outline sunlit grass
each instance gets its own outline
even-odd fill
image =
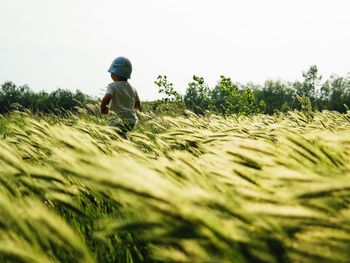
[[[137,130],[129,134],[131,141],[124,140],[98,116],[84,114],[60,118],[52,116],[33,117],[23,113],[15,113],[2,118],[0,123],[6,123],[2,131],[3,139],[0,144],[0,261],[7,262],[164,262],[349,262],[350,258],[350,157],[350,115],[331,112],[307,114],[296,112],[272,116],[263,115],[222,117],[213,115],[199,117],[189,112],[185,116],[173,117],[142,114]]]

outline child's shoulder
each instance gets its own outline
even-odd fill
[[[115,82],[112,82],[108,84],[106,88],[106,92],[112,94],[113,94],[117,87],[118,87]]]
[[[112,82],[107,85],[107,89],[113,89],[117,88],[121,86],[121,83],[119,82]]]
[[[115,86],[115,84],[116,83],[112,82],[108,84],[107,87],[107,88],[111,88]]]

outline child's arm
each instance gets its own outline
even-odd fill
[[[100,109],[102,114],[108,114],[109,110],[109,108],[107,106],[110,102],[111,101],[113,96],[112,95],[112,94],[107,93],[103,98],[101,104],[101,109]]]
[[[135,102],[135,109],[136,109],[141,112],[142,110],[141,103],[139,100]]]
[[[139,111],[141,112],[142,110],[141,103],[137,92],[135,89],[135,103],[134,108]]]

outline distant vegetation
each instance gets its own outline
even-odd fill
[[[316,66],[312,66],[308,71],[303,73],[303,81],[287,82],[270,80],[261,85],[251,83],[245,84],[236,83],[228,77],[221,76],[219,81],[215,87],[211,88],[207,85],[202,77],[194,76],[183,96],[179,94],[168,80],[166,76],[159,76],[155,83],[159,88],[159,93],[163,94],[165,98],[156,102],[153,108],[165,111],[170,107],[169,113],[175,112],[172,105],[176,105],[178,110],[189,109],[198,114],[203,114],[207,111],[228,115],[235,113],[251,114],[258,113],[272,114],[278,112],[286,112],[292,110],[303,110],[311,111],[334,110],[340,112],[346,112],[350,104],[350,75],[343,77],[335,75],[324,81],[320,75]]]
[[[221,76],[215,87],[208,87],[203,77],[195,76],[189,84],[184,95],[180,94],[166,76],[160,75],[155,82],[159,92],[164,98],[153,102],[145,103],[145,109],[158,113],[174,115],[183,114],[186,109],[190,110],[199,115],[203,115],[209,112],[224,115],[229,115],[234,113],[245,114],[255,114],[259,113],[272,114],[278,112],[286,112],[292,110],[314,111],[331,110],[337,111],[342,113],[347,111],[350,104],[350,75],[343,77],[334,75],[324,81],[320,75],[316,66],[312,66],[308,71],[304,72],[302,81],[286,82],[279,80],[270,80],[261,85],[251,83],[245,84],[236,83],[230,78]],[[12,109],[24,108],[36,112],[61,114],[67,111],[73,111],[78,108],[85,108],[97,102],[80,91],[73,92],[68,90],[59,89],[50,93],[43,91],[34,93],[27,85],[17,86],[11,82],[6,82],[1,85],[0,94],[0,113],[8,112]]]
[[[44,91],[38,92],[32,91],[28,85],[18,86],[13,83],[8,81],[1,85],[0,94],[0,113],[5,113],[10,111],[13,109],[19,110],[20,109],[27,109],[35,112],[61,114],[67,111],[73,111],[77,107],[83,107],[87,104],[94,101],[87,95],[78,90],[74,92],[62,89],[58,89],[49,93]]]

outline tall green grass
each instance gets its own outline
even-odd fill
[[[0,123],[6,123],[0,144],[0,262],[350,262],[350,256],[350,115],[331,112],[308,114],[297,112],[272,116],[265,115],[221,117],[213,115],[198,117],[188,112],[186,116],[172,117],[142,114],[138,129],[130,134],[131,141],[123,140],[114,129],[103,125],[104,121],[95,117],[81,115],[58,118],[51,116],[34,117],[23,113],[14,113],[1,119]]]

